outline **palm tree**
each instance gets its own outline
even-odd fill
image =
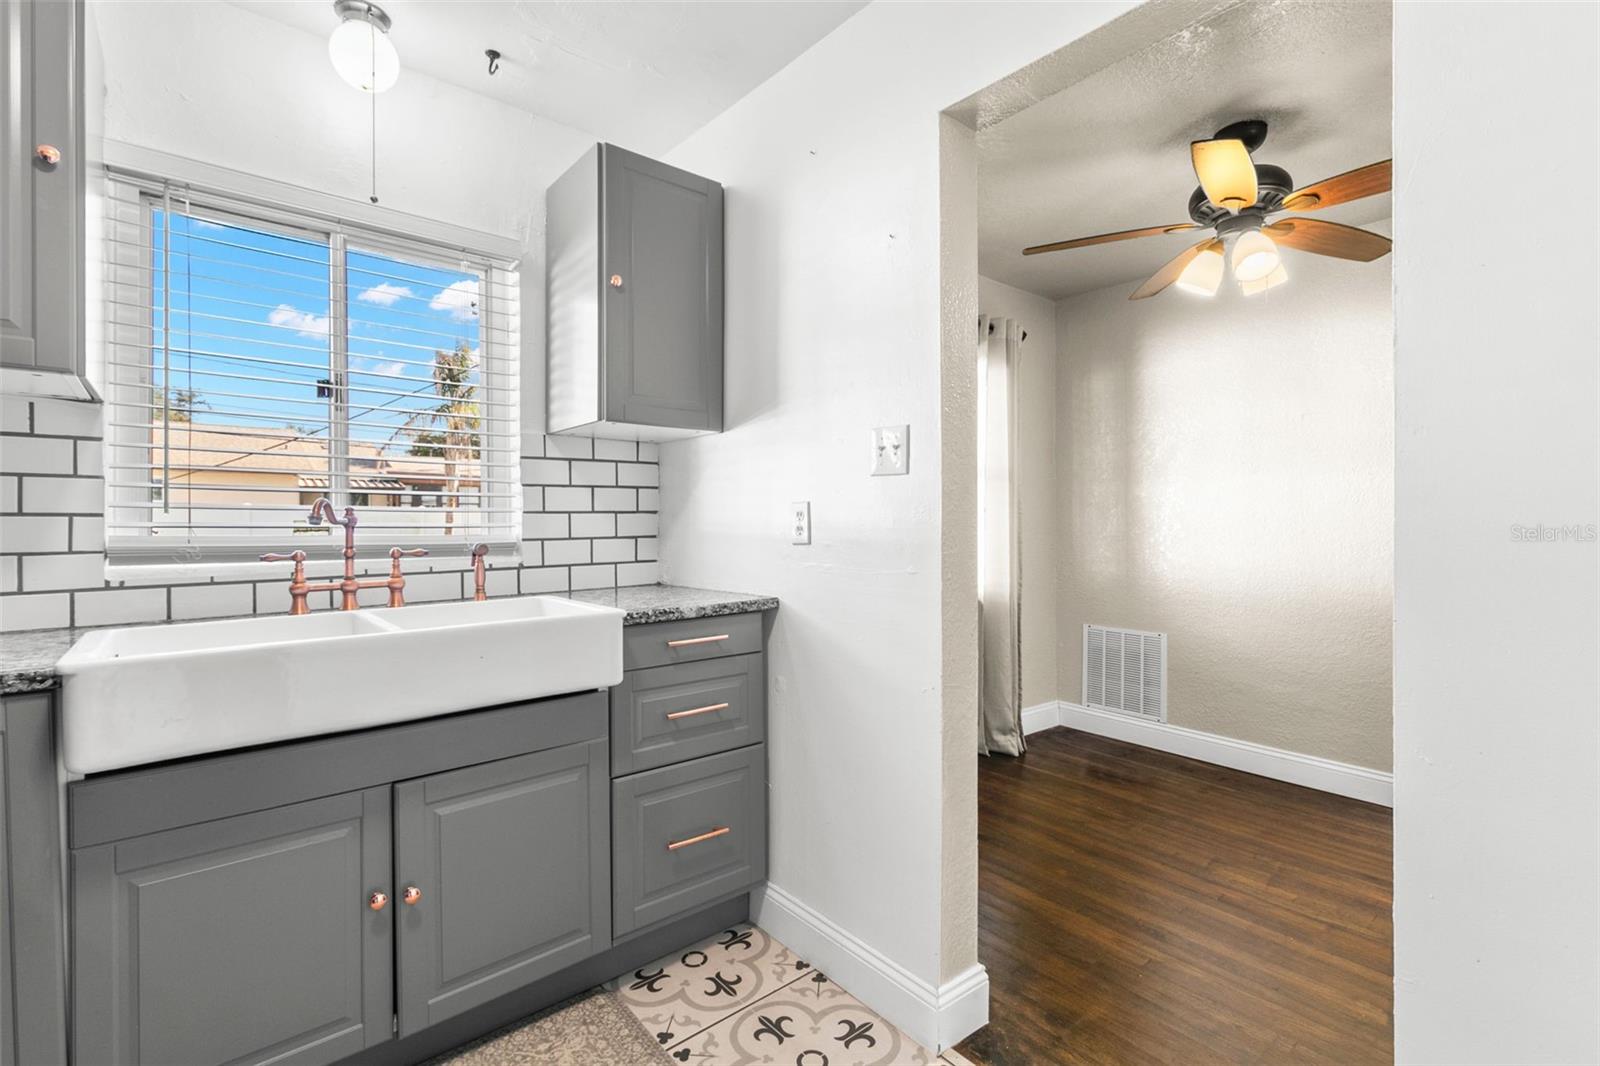
[[[477,461],[480,457],[479,437],[480,417],[476,383],[471,380],[474,364],[472,353],[464,341],[458,341],[451,352],[436,350],[433,368],[433,392],[438,402],[428,409],[412,414],[394,434],[414,433],[408,455],[439,457],[444,460],[446,483],[445,534],[453,533],[454,510],[460,505],[460,464],[465,460]]]

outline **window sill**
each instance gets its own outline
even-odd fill
[[[46,398],[98,404],[102,402],[100,395],[86,378],[72,373],[56,371],[45,371],[13,366],[0,366],[0,393],[27,398]]]

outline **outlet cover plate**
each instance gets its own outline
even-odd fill
[[[909,468],[909,425],[876,427],[871,434],[872,447],[871,476],[907,475]]]
[[[796,501],[791,504],[790,530],[792,543],[796,545],[808,545],[811,541],[811,522],[809,501]]]

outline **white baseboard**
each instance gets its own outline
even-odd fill
[[[752,894],[752,920],[918,1042],[939,1053],[988,1023],[989,981],[985,967],[977,964],[936,988],[777,886],[769,883]]]
[[[1263,776],[1384,806],[1393,807],[1393,775],[1389,773],[1191,729],[1107,712],[1060,700],[1054,706],[1053,720],[1046,703],[1024,711],[1024,733],[1059,725]]]

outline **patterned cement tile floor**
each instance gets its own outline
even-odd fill
[[[464,1048],[443,1061],[459,1066],[542,1066],[548,1063],[611,1063],[617,1066],[688,1064],[692,1066],[745,1066],[749,1064],[792,1064],[802,1066],[967,1066],[953,1051],[936,1057],[759,928],[743,923],[607,983],[604,987]],[[616,1032],[614,1015],[636,1019],[644,1039],[637,1043]]]

